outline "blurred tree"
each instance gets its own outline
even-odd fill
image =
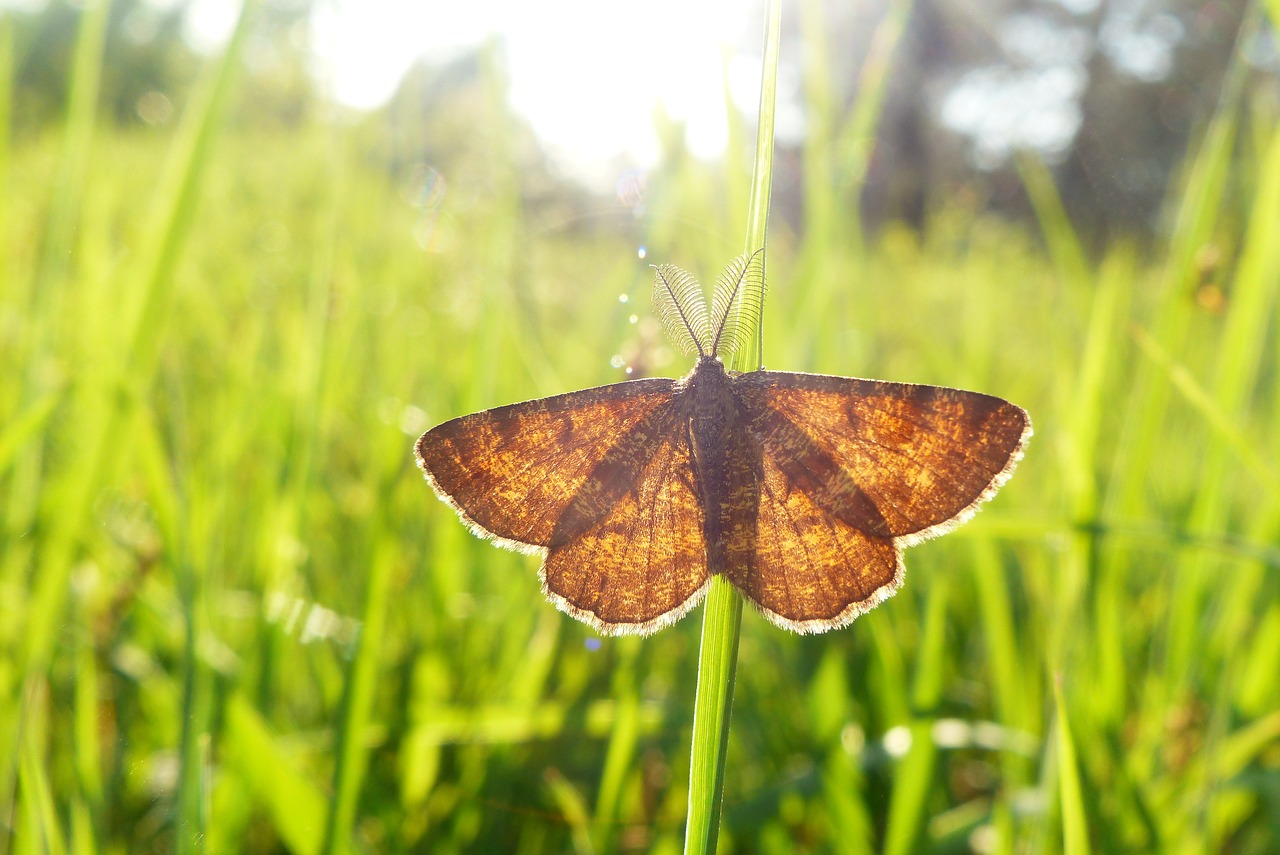
[[[963,0],[917,0],[893,62],[879,137],[861,199],[868,225],[898,219],[919,227],[939,201],[966,197],[979,207],[1022,218],[1030,212],[1013,165],[1018,151],[1034,151],[1055,167],[1064,201],[1084,235],[1100,240],[1120,234],[1148,234],[1156,227],[1169,180],[1220,98],[1223,78],[1234,59],[1247,3],[1205,3],[1194,0],[1004,0],[975,6]],[[870,29],[887,6],[887,0],[851,11],[847,4],[824,0],[832,70],[847,108],[852,103]],[[1269,50],[1245,51],[1258,76],[1274,81],[1279,66],[1272,36]]]
[[[204,58],[188,41],[189,0],[159,5],[141,0],[112,0],[107,28],[101,84],[102,117],[118,125],[161,124],[173,117]],[[259,13],[253,43],[245,54],[253,84],[243,88],[236,119],[253,124],[267,120],[297,122],[314,101],[314,86],[308,74],[308,19],[314,0],[270,0]],[[14,33],[15,59],[13,124],[18,133],[29,133],[61,120],[83,4],[74,0],[50,0],[39,9],[6,9]]]
[[[528,219],[545,227],[576,233],[608,223],[600,217],[601,199],[565,172],[557,171],[527,120],[512,111],[506,95],[507,75],[500,44],[491,42],[437,63],[419,61],[405,74],[387,105],[372,113],[365,125],[368,151],[397,179],[408,194],[419,195],[424,174],[435,188],[442,188],[445,177],[470,200],[493,197],[514,190]]]
[[[118,123],[138,123],[139,109],[153,120],[162,118],[163,111],[156,99],[143,100],[148,93],[159,93],[167,98],[186,87],[195,71],[197,58],[182,38],[185,4],[159,9],[139,0],[118,0],[112,3],[107,31],[101,91],[105,115]],[[71,71],[71,60],[83,8],[71,0],[51,0],[39,10],[12,9],[5,13],[12,21],[16,53],[13,122],[18,132],[26,132],[60,121]]]
[[[313,118],[317,110],[326,100],[314,77],[310,19],[316,0],[268,0],[257,13],[251,38],[245,52],[246,71],[250,85],[237,88],[237,100],[231,112],[231,121],[238,126],[263,130],[297,126]]]

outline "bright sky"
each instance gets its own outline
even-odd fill
[[[658,152],[653,127],[654,105],[660,102],[671,117],[686,123],[689,146],[703,157],[719,156],[725,141],[724,81],[727,68],[734,100],[754,108],[759,61],[728,52],[746,34],[749,45],[763,25],[758,4],[731,0],[656,0],[622,3],[611,0],[425,0],[321,0],[316,13],[314,42],[321,55],[321,67],[339,101],[367,108],[385,101],[408,66],[419,56],[440,61],[496,35],[505,46],[513,106],[532,122],[540,137],[559,155],[599,162],[626,151],[646,166],[655,162]],[[199,41],[228,29],[238,5],[222,0],[195,0],[192,16]]]

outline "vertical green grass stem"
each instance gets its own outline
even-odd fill
[[[1090,851],[1087,820],[1075,746],[1062,685],[1058,680],[1054,684],[1055,723],[1058,776],[1058,789],[1063,835],[1063,855],[1087,855]]]
[[[744,254],[749,255],[766,247],[769,208],[771,196],[774,138],[774,124],[781,14],[779,0],[770,0],[766,16],[766,30],[758,118],[757,137]],[[758,368],[763,366],[763,314],[761,312],[752,349],[735,357],[733,367],[742,371],[748,365]],[[764,275],[758,284],[763,289]]]
[[[716,575],[712,579],[705,606],[691,752],[688,820],[684,850],[686,854],[715,852],[718,834],[733,688],[735,678],[742,609],[741,597],[725,577]]]

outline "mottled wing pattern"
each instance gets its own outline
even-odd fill
[[[996,397],[948,388],[761,370],[735,378],[735,387],[749,429],[792,482],[822,507],[868,533],[907,539],[904,546],[950,529],[964,520],[1009,477],[1030,434],[1030,422],[1024,410]]]
[[[573,507],[566,515],[565,529],[573,529],[572,537],[554,534],[541,574],[545,593],[558,607],[606,634],[649,634],[678,620],[700,602],[709,580],[701,503],[694,484],[687,429],[688,415],[678,403],[658,411],[635,431],[632,440],[620,447],[591,479],[598,484],[582,512]],[[579,521],[595,519],[594,523],[584,528]]]
[[[733,380],[741,427],[731,453],[754,461],[758,500],[749,536],[743,523],[732,527],[730,579],[777,624],[799,632],[819,632],[845,625],[895,592],[902,580],[901,548],[959,525],[1008,478],[1032,429],[1024,410],[995,397],[952,389],[814,375],[762,371],[741,375]]]
[[[493,409],[446,422],[423,435],[416,447],[418,463],[436,490],[477,533],[495,538],[502,545],[545,555],[540,575],[546,596],[563,610],[607,634],[650,633],[677,620],[698,603],[708,578],[701,503],[694,488],[684,401],[674,394],[675,381],[656,379],[627,382]]]
[[[416,446],[417,462],[440,497],[453,506],[474,531],[508,547],[532,552],[550,545],[556,528],[572,505],[578,519],[587,508],[582,494],[597,467],[648,417],[673,400],[674,380],[648,379],[610,385],[496,408],[448,421],[423,434]]]
[[[725,572],[731,582],[775,624],[800,633],[822,632],[845,625],[892,594],[902,582],[901,562],[892,537],[868,534],[820,505],[811,494],[799,488],[788,471],[787,450],[752,433],[745,423],[734,432],[729,453],[731,457],[730,523],[727,532]]]

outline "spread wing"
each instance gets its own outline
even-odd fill
[[[546,595],[562,610],[608,634],[649,633],[675,621],[695,605],[707,579],[701,505],[694,489],[685,414],[673,380],[653,379],[627,382],[498,408],[448,421],[423,435],[415,447],[418,463],[441,498],[452,505],[477,534],[493,538],[500,545],[546,556],[540,575]]]
[[[945,388],[762,370],[734,378],[741,428],[733,439],[737,457],[754,461],[752,477],[758,497],[750,534],[733,539],[730,579],[777,624],[799,632],[819,632],[845,625],[892,594],[902,582],[901,549],[961,524],[1008,479],[1032,430],[1025,411],[993,396]]]
[[[545,594],[561,609],[606,634],[649,634],[675,622],[700,602],[709,581],[702,505],[695,487],[685,413],[679,403],[656,412],[591,476],[595,486],[581,513],[572,506],[554,535],[540,574]]]
[[[775,447],[770,448],[744,429],[733,439],[733,452],[739,460],[752,460],[752,471],[743,471],[740,482],[753,497],[749,509],[734,508],[736,523],[730,529],[726,572],[731,582],[775,624],[799,633],[814,633],[842,627],[893,594],[902,582],[902,562],[892,537],[868,534],[822,507],[788,475]]]
[[[417,463],[439,496],[452,506],[477,535],[494,538],[499,545],[527,552],[550,545],[552,534],[565,511],[586,486],[596,466],[645,419],[673,399],[671,380],[649,379],[610,385],[496,408],[447,421],[424,434],[415,445]]]

